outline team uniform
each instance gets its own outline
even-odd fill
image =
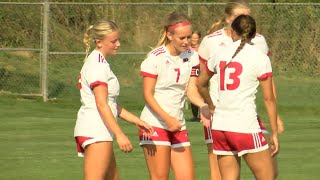
[[[233,42],[232,38],[230,37],[226,34],[224,29],[221,29],[211,34],[204,37],[200,45],[198,53],[200,58],[200,61],[205,62],[209,59],[209,58],[214,52],[218,52],[222,50],[226,47],[232,44]],[[209,92],[214,105],[219,101],[218,81],[218,77],[217,76],[213,76],[210,80],[210,85]],[[270,52],[267,44],[265,39],[262,35],[258,34],[255,34],[257,35],[253,38],[251,42],[259,49],[265,54],[269,56]],[[212,143],[212,137],[211,130],[207,128],[204,127],[205,138],[205,142],[208,143]],[[267,131],[260,118],[256,117],[259,121],[259,122],[263,128],[263,132],[267,133]]]
[[[171,56],[164,44],[149,53],[147,58],[141,63],[141,75],[145,77],[157,78],[154,93],[154,97],[162,109],[171,116],[177,118],[180,122],[182,126],[181,131],[173,133],[169,131],[165,122],[147,105],[145,105],[140,118],[149,123],[154,129],[154,134],[149,138],[143,135],[143,131],[139,131],[140,145],[149,144],[170,146],[173,148],[184,146],[189,146],[190,142],[187,134],[186,125],[183,113],[183,109],[186,98],[186,91],[190,76],[197,76],[199,67],[199,55],[193,50],[189,49],[185,52],[181,52],[179,56]]]
[[[106,126],[98,111],[96,104],[95,97],[93,92],[93,88],[98,85],[106,86],[108,89],[108,104],[112,112],[114,117],[118,116],[116,98],[119,94],[120,88],[118,80],[110,68],[110,66],[100,51],[94,50],[88,57],[81,70],[79,77],[78,87],[80,91],[81,99],[82,104],[79,110],[77,115],[77,119],[74,131],[74,136],[76,140],[78,153],[79,156],[83,156],[85,146],[100,141],[113,141],[113,134],[110,129]]]
[[[248,153],[258,152],[263,150],[268,149],[268,145],[262,133],[257,117],[256,106],[255,102],[257,89],[259,85],[259,81],[272,76],[272,70],[270,61],[268,56],[260,51],[255,45],[246,44],[240,52],[232,59],[232,57],[240,44],[240,40],[235,42],[221,51],[213,54],[207,62],[207,72],[213,74],[217,73],[219,79],[218,82],[219,98],[213,116],[212,126],[213,146],[213,153],[220,155],[232,155],[236,154],[239,156]]]

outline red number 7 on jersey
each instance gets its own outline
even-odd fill
[[[178,68],[176,68],[173,70],[177,72],[176,82],[178,82],[180,77],[180,69]]]

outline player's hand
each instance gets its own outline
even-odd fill
[[[204,126],[207,128],[209,128],[211,123],[211,118],[212,116],[209,109],[208,105],[203,105],[205,106],[200,107],[200,118],[203,125]]]
[[[154,131],[152,127],[153,126],[151,126],[146,122],[142,120],[141,120],[136,123],[136,124],[141,131],[143,131],[143,133],[146,137],[150,138],[150,135],[151,137]]]
[[[116,140],[118,144],[121,151],[127,153],[131,152],[133,148],[132,144],[131,143],[125,134],[121,133],[123,134],[116,135]]]
[[[179,120],[173,117],[169,117],[171,118],[167,120],[167,122],[168,130],[172,132],[176,132],[180,130],[182,127],[182,126]]]
[[[278,141],[278,137],[277,133],[271,135],[271,140],[270,144],[272,153],[271,155],[272,157],[276,156],[279,152],[280,146]]]
[[[278,134],[282,134],[284,131],[284,125],[282,120],[278,114],[277,116],[277,122]]]

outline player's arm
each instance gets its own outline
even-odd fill
[[[278,140],[277,135],[278,137],[277,122],[277,118],[276,101],[273,93],[272,82],[272,77],[267,77],[267,78],[260,80],[260,83],[262,90],[264,101],[265,106],[268,114],[270,124],[272,131],[272,135],[271,137],[273,149],[273,155],[277,154],[278,152],[279,145],[278,144]]]
[[[283,133],[284,129],[283,121],[282,120],[279,115],[280,114],[277,114],[277,118],[278,132],[279,134]],[[276,87],[274,82],[274,78],[272,78],[272,88],[275,100],[277,101],[277,96]]]
[[[130,152],[132,149],[132,144],[123,132],[120,127],[117,123],[108,104],[107,100],[108,94],[108,88],[105,86],[99,85],[94,87],[93,86],[93,91],[95,98],[97,108],[101,117],[106,125],[114,134],[117,140],[119,146],[122,151],[126,152]]]
[[[200,114],[201,122],[202,122],[204,126],[209,127],[210,125],[211,118],[211,114],[207,103],[204,102],[204,100],[200,94],[197,87],[197,83],[198,77],[194,76],[191,76],[188,83],[187,92],[187,96],[191,103],[199,107],[200,109]]]
[[[187,96],[191,103],[199,107],[200,108],[207,105],[202,97],[199,92],[197,86],[197,82],[198,78],[194,76],[190,77],[187,88]]]
[[[145,100],[148,105],[152,110],[154,112],[166,123],[170,131],[176,131],[180,130],[181,126],[178,120],[177,119],[172,117],[167,113],[163,110],[154,97],[154,92],[157,79],[155,78],[148,77],[144,76],[143,79],[143,95]]]
[[[200,69],[199,76],[196,83],[198,90],[198,91],[204,100],[208,105],[211,112],[213,112],[215,107],[211,99],[209,92],[209,81],[212,76],[212,74],[209,74],[206,69],[206,65],[205,61],[200,61]]]
[[[119,117],[124,120],[131,123],[136,125],[148,135],[151,135],[153,133],[153,129],[149,124],[142,120],[138,117],[130,112],[124,108],[119,104],[117,104],[118,117]]]

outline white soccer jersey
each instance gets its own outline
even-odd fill
[[[198,52],[201,61],[207,61],[209,58],[213,53],[221,51],[221,49],[233,43],[233,41],[231,37],[230,37],[226,34],[224,29],[221,29],[211,34],[204,37],[199,47],[199,51]],[[257,47],[264,53],[269,55],[269,49],[265,39],[262,35],[258,34],[256,34],[255,38],[252,39],[252,43]],[[216,104],[218,100],[218,93],[217,80],[218,82],[217,75],[216,77],[212,77],[210,80],[210,85],[209,92],[212,100],[214,104]]]
[[[117,117],[117,107],[116,98],[119,94],[120,87],[117,79],[113,72],[111,71],[110,66],[104,57],[102,53],[95,49],[88,57],[81,70],[79,77],[78,88],[80,89],[81,101],[82,104],[80,109],[78,112],[77,120],[74,133],[74,136],[81,136],[101,138],[105,139],[107,136],[109,138],[112,137],[112,133],[108,129],[101,118],[97,108],[92,88],[97,85],[102,85],[108,87],[108,104],[110,107],[114,116]]]
[[[221,52],[217,53],[210,57],[207,63],[207,68],[212,73],[217,72],[219,79],[218,81],[219,99],[214,112],[212,124],[212,129],[235,132],[246,133],[253,133],[262,131],[257,120],[257,115],[255,101],[257,89],[259,85],[259,79],[263,79],[272,75],[272,70],[270,61],[268,56],[260,51],[257,47],[247,44],[242,49],[230,63],[230,61],[233,55],[240,44],[240,40],[225,48]],[[228,67],[225,70],[225,66],[229,63]]]
[[[185,52],[181,52],[179,56],[171,56],[169,52],[164,45],[155,49],[149,53],[147,58],[142,62],[141,67],[141,72],[142,76],[157,78],[157,83],[156,81],[154,96],[161,108],[165,111],[171,116],[176,118],[180,120],[182,126],[182,130],[186,128],[185,125],[185,120],[183,116],[183,109],[186,98],[186,91],[187,85],[189,81],[190,76],[197,76],[199,65],[199,57],[197,53],[193,50],[189,49]],[[164,121],[157,115],[156,115],[148,105],[146,105],[143,110],[141,114],[141,119],[147,121],[150,125],[161,128],[168,129]]]

